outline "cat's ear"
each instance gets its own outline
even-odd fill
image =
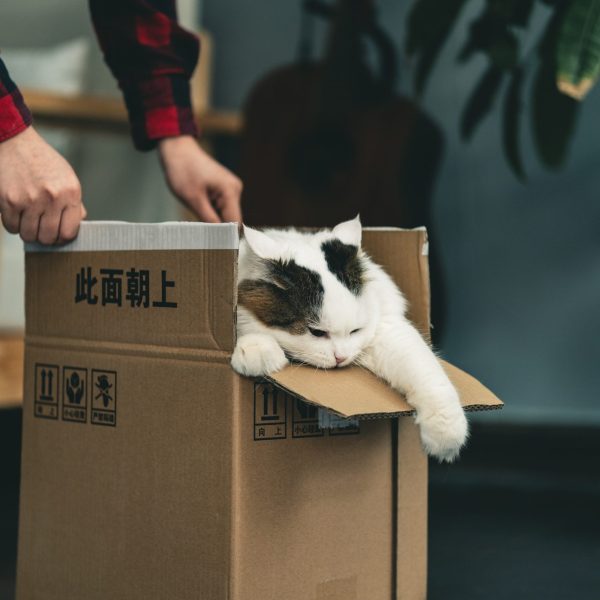
[[[281,250],[278,244],[266,234],[258,230],[243,225],[244,237],[249,247],[259,258],[266,259],[278,259],[281,253]]]
[[[359,214],[354,219],[343,222],[334,227],[332,231],[334,236],[345,244],[359,247],[360,249],[362,234],[362,227]]]

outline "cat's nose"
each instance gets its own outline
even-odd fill
[[[345,361],[347,357],[344,356],[340,356],[336,354],[334,354],[335,360],[337,365],[338,365]]]

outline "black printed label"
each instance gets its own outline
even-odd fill
[[[268,382],[257,382],[254,386],[254,440],[261,440],[285,439],[287,436],[287,394]]]
[[[113,371],[92,369],[92,402],[91,423],[97,425],[116,426],[117,392],[117,374]]]
[[[59,409],[59,367],[56,365],[51,365],[39,363],[35,365],[35,372],[34,387],[35,391],[34,402],[34,415],[39,418],[58,419]]]
[[[292,402],[293,406],[292,419],[292,438],[311,437],[320,437],[324,435],[324,430],[319,427],[319,412],[318,407],[307,403],[295,397]]]
[[[87,402],[88,392],[87,369],[80,367],[63,367],[62,418],[65,421],[69,421],[83,423],[87,422]]]

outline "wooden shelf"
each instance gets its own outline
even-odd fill
[[[126,110],[124,104],[120,99],[107,97],[83,95],[79,96],[68,96],[52,93],[42,92],[30,89],[21,89],[22,93],[36,121],[46,125],[84,130],[95,130],[121,132],[127,132],[129,128]],[[239,112],[231,111],[220,111],[210,109],[199,113],[195,116],[202,137],[218,135],[238,135],[242,128],[242,118]]]
[[[24,348],[24,341],[22,336],[16,335],[9,336],[0,336],[0,410],[10,408],[15,408],[21,405],[22,399]]]

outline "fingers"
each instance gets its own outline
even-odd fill
[[[217,201],[217,206],[220,214],[224,222],[233,222],[242,223],[242,216],[240,203],[241,201],[242,183],[239,178],[234,177],[222,188],[220,196]]]
[[[80,205],[68,207],[64,210],[61,217],[58,237],[57,241],[60,245],[66,243],[74,239],[77,235],[79,230],[80,222],[82,219],[82,211]]]
[[[217,213],[206,196],[200,196],[195,204],[195,211],[200,220],[205,222],[212,223],[220,223],[221,221]]]
[[[53,210],[44,213],[40,218],[37,236],[37,241],[43,244],[48,245],[54,244],[58,241],[60,225],[63,210]]]
[[[45,245],[69,242],[77,236],[80,221],[87,216],[87,211],[81,203],[65,208],[50,208],[40,215],[35,209],[29,209],[19,213],[11,210],[2,212],[0,216],[3,225],[9,233],[19,234],[24,242],[38,242]]]
[[[221,215],[224,222],[233,222],[242,223],[242,216],[240,202],[240,192],[235,189],[225,191],[220,200],[219,205]]]
[[[80,222],[87,212],[79,205],[68,207],[62,210],[50,210],[40,215],[32,210],[25,211],[19,215],[12,212],[8,213],[4,212],[1,216],[4,227],[11,233],[19,233],[24,242],[39,242],[45,245],[50,245],[58,243],[66,243],[74,239],[78,234]]]
[[[37,239],[42,215],[34,209],[29,209],[22,212],[21,215],[19,229],[19,234],[24,242],[35,242]]]
[[[9,209],[1,212],[0,216],[2,223],[6,230],[10,233],[15,234],[19,233],[20,212],[16,210]]]
[[[80,220],[85,217],[85,210],[81,203],[81,187],[78,179],[68,162],[38,135],[33,128],[29,127],[24,131],[0,143],[0,210],[3,225],[11,233],[19,234],[25,242],[39,241],[44,244],[51,244],[72,239],[77,232]]]
[[[21,211],[11,208],[3,210],[0,214],[1,223],[9,233],[19,234],[24,242],[38,242],[45,245],[69,242],[77,236],[80,221],[86,218],[87,212],[83,204],[77,203],[62,207],[58,205],[46,206],[45,212],[40,212],[41,207],[34,205]]]

